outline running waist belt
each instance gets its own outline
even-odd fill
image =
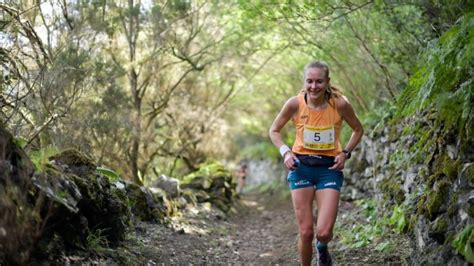
[[[331,156],[317,155],[301,155],[297,154],[296,156],[300,161],[303,164],[310,166],[325,166],[329,167],[333,165],[335,157]]]

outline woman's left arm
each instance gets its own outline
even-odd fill
[[[347,123],[348,123],[352,130],[351,136],[347,144],[344,149],[348,151],[348,152],[352,152],[361,140],[363,133],[363,128],[351,105],[345,96],[336,99],[336,108],[338,112]],[[347,159],[345,153],[340,153],[342,154],[337,155],[335,159],[335,164],[329,169],[338,170],[343,170],[345,161]]]

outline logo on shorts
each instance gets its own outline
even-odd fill
[[[325,183],[324,186],[325,187],[329,186],[333,186],[337,185],[336,182],[327,182],[329,183]]]
[[[305,180],[301,180],[297,182],[293,185],[299,186],[304,185],[310,184],[309,183],[309,181]]]

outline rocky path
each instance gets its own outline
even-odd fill
[[[286,199],[267,197],[259,197],[255,194],[243,196],[235,208],[237,212],[227,217],[220,212],[207,205],[203,205],[198,208],[190,209],[181,217],[176,217],[168,227],[143,223],[137,228],[135,237],[131,237],[126,245],[127,253],[141,253],[136,262],[140,263],[157,264],[260,264],[268,265],[273,264],[289,265],[299,263],[295,247],[297,234],[295,221],[290,201]],[[141,246],[140,251],[136,248]]]
[[[229,216],[205,204],[195,208],[189,208],[181,217],[175,217],[166,225],[143,223],[136,226],[134,232],[131,232],[124,246],[114,249],[100,250],[100,259],[95,261],[101,263],[116,263],[133,265],[138,264],[156,265],[183,264],[196,264],[203,265],[210,264],[299,265],[299,260],[296,248],[297,234],[297,227],[291,204],[291,199],[277,196],[252,194],[247,194],[242,197],[235,208],[236,212]],[[411,252],[408,239],[399,235],[387,234],[371,240],[372,244],[361,247],[354,248],[349,244],[341,242],[341,236],[336,236],[331,246],[331,251],[336,265],[356,264],[361,265],[379,265],[383,264],[400,265],[409,264],[408,255]],[[364,225],[364,219],[359,215],[364,211],[362,207],[350,202],[341,202],[338,220],[336,226],[336,234],[347,234],[355,225]],[[375,249],[376,244],[390,240],[395,247],[384,251],[379,251]]]

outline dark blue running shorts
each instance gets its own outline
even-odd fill
[[[291,190],[308,187],[314,187],[315,190],[330,188],[335,190],[340,191],[343,184],[343,175],[342,171],[336,170],[331,170],[327,167],[314,166],[310,166],[300,163],[298,167],[294,170],[290,170],[288,174],[287,179],[289,186]]]

